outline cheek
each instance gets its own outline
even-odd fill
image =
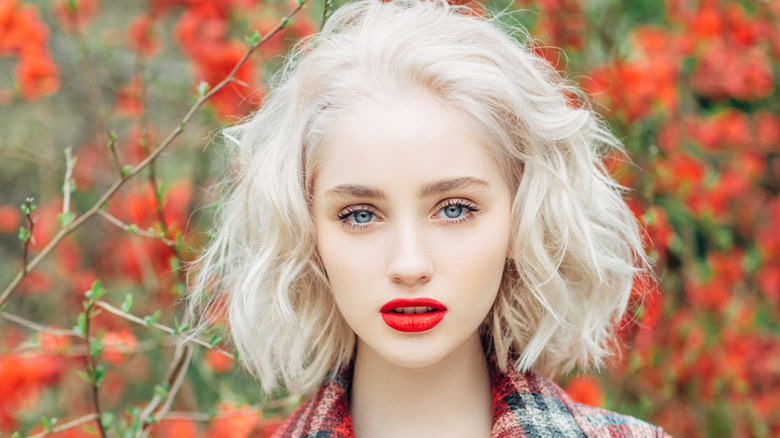
[[[371,278],[376,276],[376,271],[378,267],[378,247],[363,236],[363,240],[359,241],[354,236],[346,235],[342,229],[333,229],[340,225],[330,225],[317,229],[317,245],[319,254],[331,285],[332,291],[338,303],[344,301],[342,296],[359,294],[368,285],[376,282],[370,282]]]

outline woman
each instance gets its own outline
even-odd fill
[[[575,403],[541,374],[597,365],[610,350],[611,328],[625,310],[633,279],[646,273],[646,260],[635,220],[599,161],[602,154],[619,143],[588,109],[569,98],[578,95],[547,63],[498,28],[498,22],[478,17],[469,9],[440,2],[358,0],[337,10],[319,35],[297,47],[259,113],[226,134],[237,146],[234,178],[214,240],[202,259],[201,289],[218,289],[226,299],[231,333],[244,363],[268,394],[280,385],[313,395],[277,432],[277,437],[422,437],[665,436],[661,430],[638,420]]]

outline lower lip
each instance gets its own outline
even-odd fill
[[[391,312],[384,312],[381,314],[384,321],[389,327],[402,332],[421,332],[429,330],[433,328],[441,322],[447,312],[443,310],[436,310],[431,312],[412,314],[407,314]]]

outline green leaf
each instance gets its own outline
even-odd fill
[[[219,336],[218,335],[214,335],[211,339],[209,343],[211,347],[216,347],[222,340],[223,339]]]
[[[93,380],[91,376],[87,372],[81,371],[77,371],[77,375],[86,381],[90,383],[93,383]]]
[[[100,280],[96,280],[92,285],[92,290],[91,288],[92,295],[94,300],[98,300],[104,296],[106,291],[105,290],[102,286],[102,284]]]
[[[46,433],[51,433],[52,429],[52,427],[48,419],[44,416],[41,417],[41,422],[43,426]]]
[[[77,324],[75,328],[75,329],[79,334],[82,337],[86,335],[86,314],[85,312],[81,312],[77,317]]]
[[[114,420],[114,414],[110,412],[105,412],[102,417],[101,420],[101,425],[102,425],[104,429],[110,429]]]
[[[128,227],[128,232],[135,233],[139,232],[138,231],[138,226],[135,224],[130,224]]]
[[[19,240],[25,243],[32,237],[31,233],[26,227],[22,226],[19,230],[18,235]]]
[[[90,350],[90,355],[93,359],[100,355],[103,351],[101,339],[93,339],[91,343]]]
[[[127,164],[123,166],[122,171],[122,176],[125,177],[126,177],[132,172],[133,168],[131,165]]]
[[[282,20],[281,27],[284,28],[285,28],[291,25],[293,21],[293,17],[291,16],[287,17],[284,17]]]
[[[121,306],[121,310],[126,313],[130,311],[133,305],[133,295],[128,293],[124,301]]]
[[[19,432],[17,431],[16,433],[15,431],[11,438],[22,438]]]
[[[73,212],[69,211],[67,212],[58,214],[58,219],[62,228],[66,228],[67,227],[72,223],[73,219]]]
[[[168,397],[170,392],[167,384],[165,385],[161,385],[157,384],[159,385],[155,385],[154,390],[155,394],[163,398],[167,398]]]
[[[197,91],[200,97],[201,96],[205,96],[209,90],[210,86],[207,82],[202,80],[198,85],[197,87]]]
[[[146,326],[149,327],[158,322],[161,316],[161,311],[159,310],[150,316],[145,316],[144,321]]]
[[[250,36],[246,37],[245,36],[245,41],[249,44],[253,46],[257,44],[260,40],[261,37],[259,31],[255,30],[254,31]]]
[[[100,386],[105,375],[105,368],[99,365],[95,371],[95,377],[94,382],[93,382],[95,386]]]
[[[90,426],[86,425],[82,427],[84,428],[83,429],[88,432],[93,434],[98,435],[99,433],[96,429]]]

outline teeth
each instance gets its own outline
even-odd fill
[[[417,314],[421,313],[432,312],[437,309],[430,307],[401,307],[393,309],[393,313],[408,314]]]

